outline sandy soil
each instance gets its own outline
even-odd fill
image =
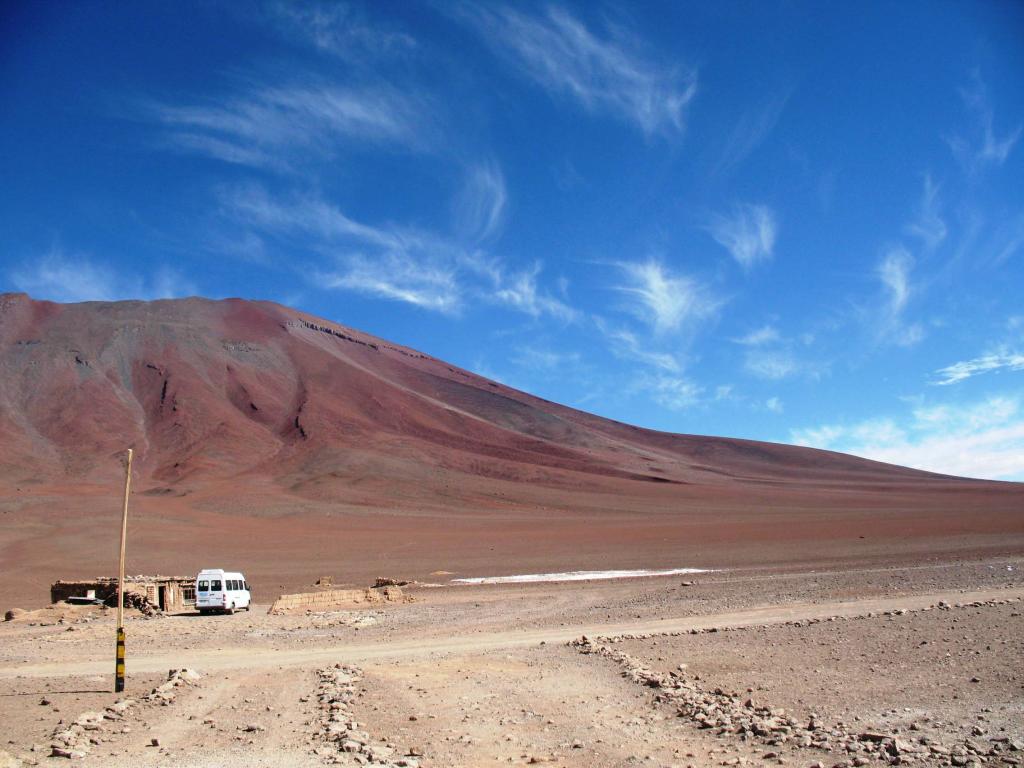
[[[927,765],[1019,765],[1024,757],[1024,601],[1024,557],[915,566],[796,572],[758,570],[613,582],[414,588],[415,602],[306,615],[270,616],[259,610],[233,616],[132,617],[128,624],[130,709],[84,735],[96,741],[71,762],[87,765],[283,766],[344,764],[455,766],[543,764],[571,766],[706,766],[752,764],[882,765],[891,762],[870,743],[835,741],[827,751],[794,739],[776,745],[753,735],[706,727],[679,712],[667,689],[644,683],[611,656],[582,652],[566,642],[586,633],[645,668],[708,692],[735,693],[736,704],[784,710],[801,723],[813,716],[827,729],[901,740],[903,763]],[[6,751],[25,764],[66,764],[67,758],[49,757],[54,736],[84,714],[112,705],[112,615],[99,609],[58,607],[0,624],[0,712]],[[195,668],[202,677],[171,692],[171,701],[145,701],[172,669]],[[351,681],[326,689],[322,672]]]

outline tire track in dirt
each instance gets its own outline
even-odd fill
[[[320,762],[313,754],[309,720],[312,710],[308,703],[314,684],[312,677],[305,675],[297,682],[294,669],[288,672],[260,670],[248,673],[235,671],[228,675],[204,676],[203,684],[171,706],[150,712],[131,740],[123,743],[125,753],[104,759],[105,765],[129,768],[170,764],[191,768],[246,766],[309,766]],[[159,746],[151,746],[151,738],[157,738]]]
[[[525,647],[544,643],[565,643],[583,635],[608,636],[635,634],[667,634],[714,627],[725,628],[778,624],[790,621],[826,618],[832,616],[849,618],[891,610],[918,610],[934,606],[943,601],[951,604],[1024,597],[1024,587],[950,592],[808,604],[770,605],[744,611],[622,623],[605,623],[475,634],[439,635],[357,645],[353,644],[299,649],[239,649],[180,651],[173,654],[156,654],[131,658],[128,673],[157,671],[186,664],[208,674],[222,670],[314,666],[337,662],[356,663],[393,659],[400,660],[441,654],[472,653]],[[43,676],[51,677],[104,674],[110,664],[105,660],[99,660],[0,667],[0,678]]]

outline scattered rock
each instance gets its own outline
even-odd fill
[[[102,742],[101,734],[111,723],[121,720],[138,702],[133,699],[122,699],[109,706],[103,711],[87,711],[78,716],[69,726],[59,725],[57,730],[52,734],[51,756],[75,759],[84,757],[98,744]],[[173,690],[181,686],[194,684],[201,676],[191,669],[169,670],[167,681],[153,689],[144,699],[149,702],[168,704],[173,701]],[[115,731],[124,734],[131,732],[131,727],[121,726]],[[159,738],[150,738],[150,746],[159,747]],[[49,704],[49,700],[43,699],[39,704]]]
[[[417,768],[418,760],[393,757],[396,750],[391,745],[372,739],[368,733],[358,730],[359,724],[354,720],[351,710],[352,703],[360,694],[358,684],[362,678],[362,670],[354,666],[338,664],[333,667],[322,669],[318,672],[320,682],[316,691],[320,707],[318,738],[325,742],[314,750],[322,756],[335,758],[335,762],[342,760],[347,765],[400,766],[407,768]],[[420,757],[423,753],[419,748],[410,748],[406,754],[411,757]]]
[[[989,756],[1014,749],[1008,742],[1003,745],[993,739],[993,747],[966,739],[951,749],[940,746],[925,736],[906,738],[882,731],[854,732],[842,721],[824,726],[816,714],[801,723],[781,709],[764,706],[748,696],[727,692],[719,688],[709,689],[700,685],[699,678],[687,679],[684,666],[665,674],[654,671],[629,654],[605,644],[603,637],[597,640],[583,637],[568,644],[582,653],[603,656],[621,666],[623,676],[637,684],[657,689],[654,701],[675,707],[679,717],[691,720],[698,728],[709,730],[720,736],[735,735],[745,741],[754,737],[770,747],[788,743],[835,754],[848,755],[845,760],[829,764],[835,767],[866,766],[878,761],[894,765],[917,762],[925,753],[942,761],[938,764],[963,766],[985,762]],[[763,759],[781,760],[777,751],[762,754]],[[730,758],[720,764],[743,764],[746,758]],[[1016,758],[1005,754],[1002,763],[1016,766]],[[824,768],[824,763],[813,764]]]

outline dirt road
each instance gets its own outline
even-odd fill
[[[443,654],[465,654],[519,648],[546,643],[563,643],[583,635],[664,634],[716,627],[721,629],[774,624],[835,616],[847,618],[900,609],[918,610],[937,605],[940,601],[959,603],[1024,597],[1024,587],[944,592],[919,595],[851,600],[809,604],[768,605],[744,611],[633,622],[598,623],[527,630],[465,634],[465,628],[453,628],[459,634],[434,636],[417,639],[390,640],[368,644],[337,644],[312,648],[266,649],[244,648],[218,650],[198,649],[142,656],[129,654],[129,673],[151,673],[184,666],[200,669],[207,672],[240,669],[249,670],[317,665],[337,662],[352,663],[387,660],[403,660]],[[111,665],[109,659],[0,667],[0,678],[84,676],[107,674]]]

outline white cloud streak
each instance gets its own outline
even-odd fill
[[[372,257],[350,253],[344,260],[344,266],[335,270],[325,270],[318,273],[318,282],[325,287],[346,289],[382,298],[404,302],[423,308],[449,314],[458,312],[462,299],[460,287],[453,270],[441,264],[411,258],[407,251],[381,252]]]
[[[759,378],[776,381],[794,376],[802,372],[802,366],[788,350],[750,350],[745,357],[745,367],[748,372]]]
[[[738,165],[757,148],[772,131],[777,123],[793,91],[793,88],[786,88],[774,94],[755,109],[747,112],[741,116],[729,137],[722,154],[715,168],[716,173],[725,172]]]
[[[675,411],[683,411],[701,403],[704,390],[698,385],[686,378],[661,374],[652,375],[642,374],[634,379],[629,388],[635,393],[643,393],[648,395],[652,401],[665,408]]]
[[[975,173],[985,167],[1000,166],[1005,162],[1024,131],[1024,124],[1019,124],[1000,137],[996,133],[995,126],[994,111],[990,101],[987,88],[979,73],[974,71],[970,85],[960,90],[960,96],[974,121],[973,137],[956,136],[947,140],[954,154],[968,172]]]
[[[938,196],[939,188],[931,178],[929,174],[924,177],[922,198],[916,218],[907,225],[906,229],[909,234],[919,238],[928,249],[933,250],[944,240],[947,234],[947,225],[941,216]]]
[[[1024,354],[1011,351],[1007,349],[1001,349],[994,352],[964,361],[960,361],[937,370],[935,374],[938,378],[931,383],[942,386],[954,384],[979,375],[1004,371],[1024,371]]]
[[[836,450],[876,460],[940,473],[992,479],[1024,479],[1024,417],[1019,396],[998,396],[971,403],[918,407],[902,417],[880,417],[848,425],[830,425],[792,431],[791,438],[796,444]]]
[[[579,313],[564,302],[539,289],[537,283],[541,267],[538,262],[531,269],[510,273],[500,270],[491,272],[494,281],[493,290],[489,295],[495,302],[507,305],[535,318],[545,315],[567,322],[578,320]]]
[[[385,86],[356,90],[328,84],[305,86],[252,86],[242,94],[194,105],[151,104],[147,109],[148,115],[165,127],[167,143],[181,151],[200,154],[230,163],[285,171],[299,156],[331,156],[344,139],[376,144],[396,144],[411,148],[420,148],[433,130],[433,116],[423,101]]]
[[[902,346],[911,346],[919,342],[924,336],[924,331],[920,324],[906,324],[903,315],[913,292],[910,275],[915,261],[908,251],[902,248],[892,248],[886,253],[876,269],[876,274],[883,287],[883,298],[877,313],[879,337],[886,341]]]
[[[695,71],[680,72],[677,67],[666,67],[648,60],[644,44],[621,26],[608,25],[605,36],[597,34],[566,10],[553,6],[539,16],[519,11],[517,6],[477,5],[463,4],[454,15],[473,27],[502,59],[516,71],[525,75],[552,93],[570,96],[591,112],[603,111],[614,114],[639,126],[645,134],[678,133],[684,129],[686,107],[696,94],[697,78]]]
[[[505,181],[500,167],[494,161],[475,165],[469,169],[463,188],[457,196],[454,203],[455,228],[458,235],[465,240],[475,243],[487,241],[500,232],[506,216],[508,197]]]
[[[78,254],[70,255],[55,249],[32,263],[12,270],[9,274],[12,283],[19,289],[37,298],[61,302],[112,301],[128,299],[147,300],[178,297],[198,294],[196,287],[173,270],[165,267],[158,268],[152,275],[145,278],[113,268]]]
[[[222,195],[223,211],[237,222],[285,243],[292,251],[303,250],[327,262],[313,269],[317,285],[328,288],[343,289],[401,302],[450,315],[458,314],[469,298],[503,305],[537,318],[545,315],[568,322],[577,319],[576,310],[538,287],[539,262],[524,270],[512,270],[479,250],[467,250],[461,244],[431,232],[391,224],[376,226],[357,221],[335,206],[315,197],[275,199],[258,185],[227,189]]]
[[[774,343],[781,341],[780,335],[775,327],[771,325],[766,325],[753,331],[742,337],[733,340],[734,343],[744,346],[761,346]]]
[[[551,372],[560,370],[567,366],[578,366],[581,361],[580,355],[574,352],[568,353],[556,352],[549,349],[532,346],[521,346],[516,349],[514,355],[509,359],[517,366],[534,371],[538,370]]]
[[[718,243],[728,250],[733,257],[743,268],[748,269],[757,263],[772,258],[777,231],[777,220],[771,209],[763,205],[738,205],[730,216],[719,215],[713,216],[706,229]]]
[[[595,318],[595,322],[599,330],[604,336],[613,354],[621,359],[636,361],[663,371],[674,373],[680,372],[682,366],[674,355],[654,349],[649,345],[644,343],[632,332],[626,329],[617,329],[609,327],[601,318]]]
[[[909,273],[913,266],[913,259],[908,252],[902,249],[894,249],[887,253],[877,268],[877,274],[889,296],[888,305],[889,311],[894,314],[902,313],[910,296],[910,288]]]
[[[312,2],[308,0],[302,3],[288,2],[277,2],[268,7],[270,18],[275,27],[300,40],[307,42],[320,51],[354,63],[361,63],[367,57],[377,58],[382,55],[395,55],[408,53],[417,47],[416,39],[403,32],[385,29],[379,24],[371,24],[364,19],[358,10],[344,2]]]
[[[808,360],[794,352],[795,341],[782,336],[774,326],[766,325],[752,331],[746,335],[732,340],[736,344],[744,348],[744,368],[746,372],[760,379],[777,381],[797,376],[819,377],[825,366]]]
[[[617,289],[635,300],[629,310],[646,322],[659,334],[678,331],[714,314],[722,303],[708,288],[695,279],[685,275],[672,273],[661,263],[653,259],[645,262],[625,262],[617,264],[627,278],[627,283]]]

